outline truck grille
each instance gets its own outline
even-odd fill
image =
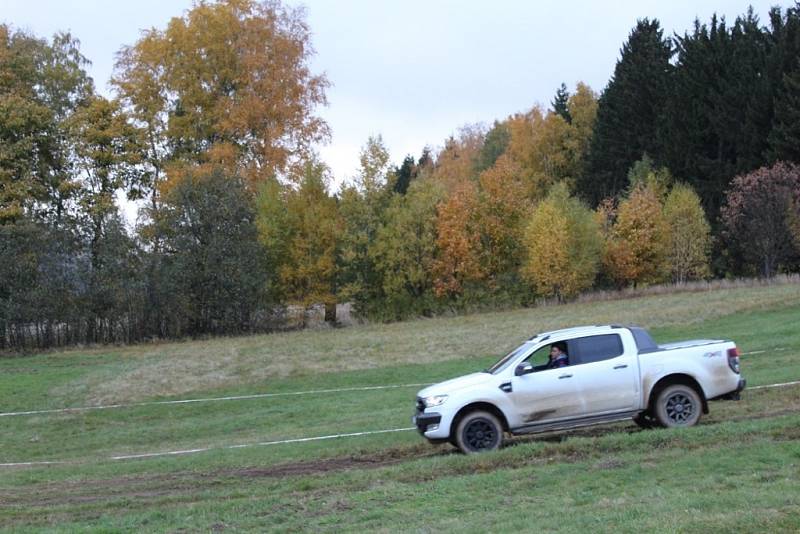
[[[423,398],[418,397],[416,401],[416,409],[417,413],[423,413],[425,409],[425,405],[422,399]]]

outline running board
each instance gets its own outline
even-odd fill
[[[632,411],[620,412],[611,414],[607,414],[585,418],[531,425],[527,425],[509,430],[512,434],[516,435],[536,433],[560,430],[567,430],[577,428],[628,420],[640,413],[641,409]]]

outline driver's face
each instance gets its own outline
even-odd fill
[[[561,353],[560,349],[556,346],[552,346],[550,350],[550,356],[552,357],[556,357],[560,355]]]

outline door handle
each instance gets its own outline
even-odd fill
[[[574,375],[570,374],[566,374],[559,376],[559,379],[571,378]]]
[[[621,364],[613,367],[613,369],[623,369],[628,367],[628,365],[626,364]]]

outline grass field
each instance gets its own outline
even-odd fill
[[[448,446],[432,447],[411,430],[288,444],[254,445],[271,441],[408,427],[417,386],[188,404],[132,406],[102,410],[0,417],[0,463],[58,461],[50,466],[0,467],[0,528],[5,530],[208,531],[266,530],[499,531],[523,530],[662,531],[798,531],[800,522],[800,386],[745,391],[742,402],[716,402],[698,427],[680,431],[642,430],[625,423],[513,440],[504,450],[477,457],[463,457]],[[742,372],[753,386],[800,380],[800,285],[788,285],[668,295],[329,330],[118,348],[101,348],[0,359],[0,412],[172,399],[289,392],[432,382],[482,368],[534,332],[578,324],[633,322],[649,327],[659,342],[698,337],[734,339],[745,353]],[[113,461],[113,456],[208,448],[207,452]]]

